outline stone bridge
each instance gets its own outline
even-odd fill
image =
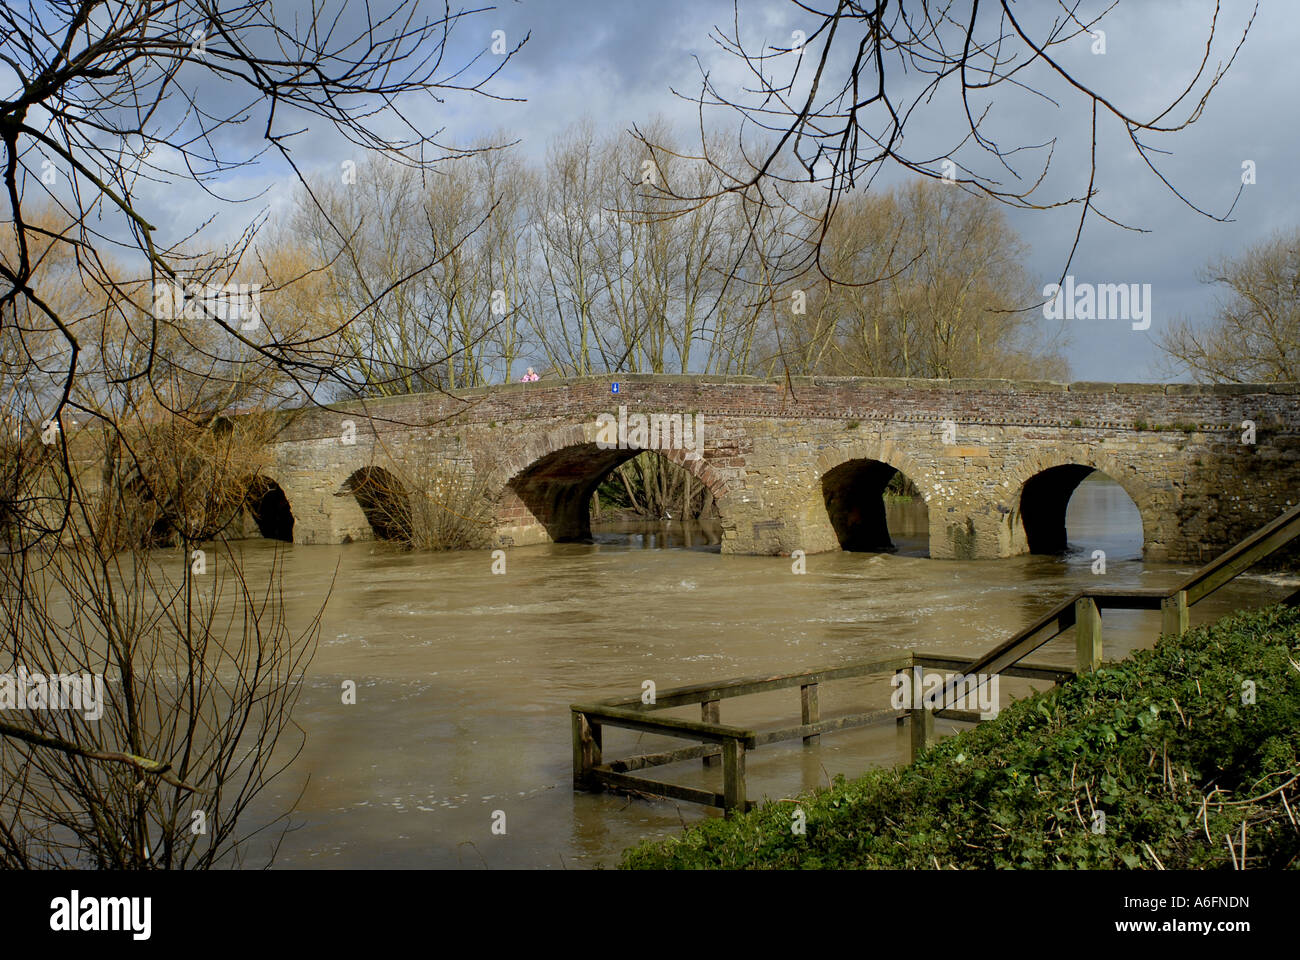
[[[625,374],[540,382],[342,404],[287,413],[258,495],[264,498],[262,533],[306,544],[368,539],[376,533],[358,490],[358,477],[380,475],[434,487],[452,476],[474,484],[487,503],[485,526],[491,546],[510,546],[590,536],[588,509],[594,488],[612,469],[640,451],[613,446],[609,424],[623,406],[631,426],[637,414],[675,415],[701,425],[698,457],[685,442],[659,452],[709,488],[721,519],[723,553],[767,554],[889,547],[881,491],[896,469],[917,485],[927,505],[931,556],[976,560],[1065,549],[1065,507],[1076,485],[1094,469],[1108,475],[1129,494],[1141,517],[1145,559],[1200,562],[1279,514],[1300,496],[1300,384],[1214,386],[1010,381],[825,378],[767,379]]]

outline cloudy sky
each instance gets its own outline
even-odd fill
[[[1076,320],[1065,323],[1072,377],[1082,380],[1155,380],[1163,376],[1153,335],[1175,318],[1206,319],[1212,314],[1215,292],[1198,280],[1198,271],[1213,257],[1236,254],[1276,231],[1300,228],[1300,194],[1294,186],[1300,134],[1295,103],[1300,87],[1300,2],[1262,0],[1245,45],[1195,124],[1177,133],[1145,137],[1161,170],[1195,206],[1220,216],[1229,210],[1241,184],[1243,160],[1255,163],[1256,183],[1244,188],[1228,223],[1217,222],[1191,209],[1168,190],[1140,160],[1116,119],[1101,119],[1096,203],[1107,215],[1150,232],[1128,232],[1095,217],[1089,220],[1070,271],[1077,282],[1151,284],[1152,329],[1135,332],[1126,320]],[[492,67],[492,31],[501,30],[511,48],[527,34],[529,39],[489,88],[518,102],[459,96],[410,103],[410,114],[424,129],[446,128],[446,140],[463,142],[504,129],[530,157],[542,157],[551,138],[585,118],[603,130],[623,130],[658,116],[692,130],[695,106],[672,93],[696,94],[704,68],[720,88],[743,98],[741,66],[710,38],[718,26],[732,30],[731,0],[504,0],[464,22],[454,36],[452,56],[479,57],[474,70]],[[1129,114],[1146,119],[1162,111],[1192,80],[1206,46],[1214,5],[1213,0],[1125,0],[1103,22],[1106,52],[1097,55],[1086,37],[1058,54],[1065,66]],[[1083,194],[1088,179],[1089,104],[1057,78],[1027,70],[1025,77],[1054,99],[1053,103],[1004,85],[977,105],[989,107],[985,131],[1005,147],[1055,142],[1049,173],[1036,197],[1045,202]],[[1009,211],[1010,220],[1029,246],[1029,273],[1040,289],[1058,279],[1073,239],[1079,212],[1073,207],[1054,211]],[[955,82],[948,83],[907,122],[905,148],[916,157],[942,154],[966,133]],[[813,21],[790,0],[739,0],[741,34],[755,50],[764,44],[788,46],[793,30],[813,28]],[[243,209],[221,213],[232,230],[263,205],[276,210],[289,202],[293,184],[278,161],[269,156],[231,178],[229,193],[261,196]],[[202,191],[168,188],[149,199],[163,228],[185,233],[216,207]],[[355,151],[327,127],[317,123],[294,141],[294,157],[306,171],[332,171]],[[1228,0],[1220,14],[1208,72],[1227,60],[1253,11],[1249,0]],[[1056,2],[1019,2],[1013,7],[1031,27],[1061,13]],[[990,158],[966,148],[957,157],[981,174],[1015,182]],[[1015,171],[1028,183],[1040,174],[1043,151],[1018,154]],[[886,166],[876,181],[877,188],[902,181],[905,171]],[[1168,117],[1184,118],[1207,85],[1203,77],[1192,97]],[[901,99],[915,87],[915,77],[899,77]],[[252,144],[260,132],[252,125],[235,134]]]
[[[1151,232],[1133,233],[1090,218],[1070,272],[1079,282],[1152,284],[1152,329],[1141,333],[1122,320],[1067,321],[1068,357],[1075,380],[1155,380],[1162,374],[1152,335],[1171,319],[1210,317],[1215,292],[1197,279],[1198,270],[1212,257],[1235,253],[1278,230],[1300,228],[1300,193],[1294,159],[1300,155],[1300,56],[1300,4],[1286,0],[1263,0],[1241,52],[1194,125],[1175,134],[1148,137],[1150,146],[1173,153],[1156,157],[1164,174],[1199,208],[1221,216],[1229,210],[1241,184],[1242,160],[1256,161],[1256,184],[1245,188],[1229,223],[1219,223],[1191,210],[1150,174],[1116,120],[1103,124],[1099,138],[1098,204],[1107,215]],[[509,39],[527,30],[532,35],[499,89],[529,99],[526,106],[500,110],[501,122],[535,149],[579,116],[622,129],[657,113],[689,126],[696,118],[694,106],[672,95],[698,93],[702,65],[720,87],[740,92],[744,77],[735,60],[709,39],[716,26],[733,30],[733,4],[703,0],[657,0],[653,3],[574,0],[528,0],[501,6],[499,16]],[[1150,117],[1175,99],[1192,79],[1205,48],[1215,4],[1193,0],[1125,0],[1104,20],[1105,54],[1098,56],[1086,40],[1071,47],[1068,66],[1133,116]],[[1058,83],[1043,82],[1043,89],[1059,100],[1059,109],[1010,89],[997,94],[989,121],[1001,143],[1020,145],[1058,139],[1045,199],[1084,193],[1088,174],[1089,106]],[[1059,279],[1077,226],[1077,208],[1062,212],[1008,211],[1031,251],[1028,267],[1040,288]],[[810,19],[791,2],[740,0],[741,31],[756,50],[762,43],[788,47],[791,30],[812,28]],[[963,131],[951,84],[929,109],[917,112],[906,131],[915,156],[925,156],[929,144],[950,146]],[[1209,68],[1227,60],[1249,19],[1253,3],[1231,0],[1221,12]],[[959,155],[982,174],[1002,176],[989,162],[965,151]],[[1039,0],[1019,8],[1060,13],[1055,3]],[[879,185],[898,182],[903,171],[883,170]],[[1023,174],[1032,179],[1042,165],[1026,161]]]

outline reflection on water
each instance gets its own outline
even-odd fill
[[[687,522],[668,520],[656,521],[609,521],[601,523],[592,522],[593,543],[607,546],[622,545],[644,549],[689,549],[721,553],[721,523],[715,519]]]
[[[261,816],[303,795],[276,862],[281,867],[585,867],[616,862],[621,850],[645,836],[666,834],[711,813],[690,805],[572,791],[569,703],[617,694],[638,695],[646,678],[663,688],[714,679],[808,669],[912,649],[976,657],[1079,588],[1098,584],[1087,563],[1093,548],[1108,550],[1107,584],[1156,587],[1170,585],[1191,568],[1142,563],[1140,532],[1119,508],[1119,488],[1100,477],[1082,484],[1070,509],[1071,554],[1063,558],[1031,556],[985,561],[940,561],[909,554],[924,537],[923,504],[890,504],[890,523],[900,550],[895,554],[833,553],[807,556],[805,575],[794,575],[790,558],[719,555],[716,530],[673,523],[600,528],[591,544],[554,544],[510,550],[504,575],[493,575],[490,553],[410,554],[376,543],[287,547],[257,540],[242,544],[254,584],[279,548],[285,555],[285,601],[289,616],[306,623],[338,573],[296,720],[308,734],[302,757],[257,808]],[[784,797],[907,755],[907,728],[890,725],[824,736],[820,745],[770,744],[750,755],[748,765],[751,797]],[[1242,579],[1192,610],[1194,624],[1240,606],[1278,600],[1291,590],[1275,579]],[[1112,659],[1151,642],[1160,620],[1155,612],[1107,611],[1104,654]],[[794,722],[799,697],[785,692],[722,703],[723,721]],[[720,788],[720,770],[692,762],[655,770],[655,776]],[[848,683],[823,687],[823,715],[863,705],[868,690]],[[607,758],[646,748],[652,741],[628,732],[606,730]],[[1068,636],[1035,654],[1036,661],[1070,663],[1073,641]],[[342,705],[339,689],[346,679],[357,682],[357,704]],[[506,835],[491,832],[495,810],[506,814]],[[1028,691],[1008,680],[1003,697]]]

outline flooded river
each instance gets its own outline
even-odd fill
[[[1167,586],[1191,568],[1141,563],[1138,514],[1119,487],[1095,475],[1078,488],[1067,516],[1072,551],[1065,556],[963,562],[927,559],[922,504],[890,503],[890,523],[899,551],[891,554],[838,553],[809,556],[805,575],[794,575],[790,558],[720,555],[716,529],[670,523],[603,528],[593,544],[556,544],[510,550],[505,574],[492,574],[489,552],[413,555],[376,542],[324,547],[242,542],[251,581],[269,568],[274,550],[283,550],[286,605],[291,619],[306,624],[336,580],[296,719],[307,735],[302,755],[257,803],[256,817],[300,799],[274,863],[278,867],[437,868],[587,868],[616,863],[623,848],[717,812],[678,802],[581,793],[572,790],[569,703],[617,695],[636,696],[647,678],[659,687],[840,664],[907,649],[976,657],[1074,591],[1094,584],[1092,551],[1106,550],[1108,584]],[[907,728],[889,724],[825,737],[813,748],[794,742],[763,747],[749,755],[750,798],[787,797],[907,756]],[[1289,592],[1280,580],[1247,577],[1192,610],[1194,624],[1241,606],[1277,600]],[[1109,610],[1104,616],[1107,659],[1151,643],[1159,614]],[[722,720],[798,721],[798,690],[722,703]],[[652,770],[653,776],[721,789],[721,768],[702,769],[698,760]],[[888,705],[855,701],[865,690],[823,686],[823,711]],[[636,734],[606,729],[606,759],[636,748]],[[1041,662],[1072,662],[1069,636],[1034,655]],[[348,679],[357,683],[357,704],[343,705],[340,690]],[[249,866],[266,852],[260,842],[249,849]],[[1002,695],[1024,695],[1007,683]]]

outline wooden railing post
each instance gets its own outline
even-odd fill
[[[745,748],[744,741],[734,738],[728,738],[723,741],[722,748],[724,783],[724,809],[728,815],[733,811],[745,812],[746,800]]]
[[[817,683],[801,685],[801,721],[804,725],[818,723],[820,719],[818,694],[819,687]],[[803,737],[803,743],[807,745],[819,743],[821,735],[813,735]]]
[[[1101,614],[1094,599],[1090,597],[1080,597],[1075,604],[1076,634],[1076,669],[1079,674],[1093,671],[1101,666],[1103,652],[1102,629]]]
[[[707,700],[701,702],[701,722],[716,724],[720,723],[720,700]],[[717,754],[701,758],[704,767],[716,766],[721,759]]]
[[[1161,601],[1162,621],[1161,635],[1180,635],[1188,629],[1189,621],[1187,595],[1187,591],[1178,591],[1172,596]]]
[[[928,742],[933,741],[934,729],[934,714],[932,710],[923,707],[908,709],[911,728],[910,734],[911,742],[911,761],[914,762],[924,750]]]
[[[590,723],[585,714],[574,710],[571,714],[573,749],[573,777],[575,785],[591,790],[590,771],[602,762],[602,733],[600,725]]]

